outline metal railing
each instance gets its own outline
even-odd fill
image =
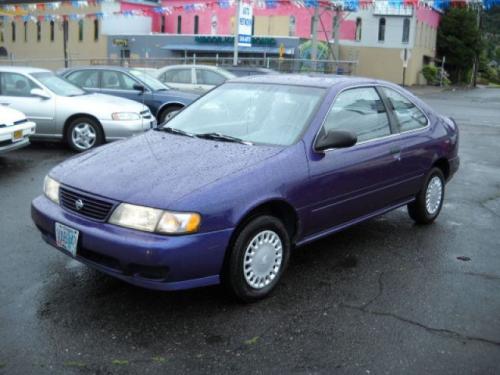
[[[16,59],[0,58],[0,65],[21,66],[26,66],[57,70],[67,67],[74,67],[92,65],[111,65],[131,67],[154,68],[158,68],[169,65],[188,64],[209,65],[223,67],[227,67],[232,66],[233,61],[232,57],[221,56],[217,55],[207,56],[198,56],[195,54],[190,56],[180,57],[158,58],[90,58],[86,59],[78,58],[61,59]],[[260,58],[240,58],[238,61],[238,66],[254,67],[271,69],[278,72],[287,73],[318,72],[318,73],[352,75],[356,74],[357,61],[339,60],[318,60],[268,57]]]

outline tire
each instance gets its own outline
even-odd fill
[[[162,110],[158,116],[158,125],[161,125],[171,118],[169,118],[169,116],[171,113],[179,110],[183,108],[182,106],[170,106]]]
[[[82,152],[98,146],[104,142],[104,135],[100,124],[92,118],[83,116],[72,120],[68,127],[66,134],[66,141],[72,149],[78,152]]]
[[[433,168],[428,174],[425,180],[423,187],[416,197],[416,200],[408,205],[408,212],[410,217],[418,224],[430,224],[437,218],[441,210],[444,201],[445,185],[445,181],[443,173],[439,168]]]
[[[224,283],[233,296],[242,302],[248,303],[256,301],[268,296],[278,283],[288,263],[291,247],[289,234],[281,221],[275,217],[266,215],[257,217],[250,221],[239,231],[233,244],[223,277]]]

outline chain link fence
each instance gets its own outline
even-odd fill
[[[223,67],[233,66],[233,57],[205,56],[199,56],[193,55],[184,57],[154,58],[124,58],[120,59],[112,58],[93,58],[89,59],[71,58],[67,59],[66,62],[62,59],[0,59],[0,65],[19,66],[25,66],[57,70],[67,67],[73,67],[93,65],[109,65],[146,68],[154,69],[170,65],[186,64],[209,65]],[[313,72],[329,74],[354,75],[356,74],[357,61],[337,60],[317,60],[267,57],[263,58],[242,58],[238,59],[238,66],[270,69],[282,73],[298,73]]]

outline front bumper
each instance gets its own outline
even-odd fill
[[[182,236],[165,236],[128,229],[105,223],[96,222],[66,210],[55,204],[44,196],[39,196],[32,202],[31,211],[32,218],[45,241],[55,247],[55,221],[80,231],[77,254],[75,259],[91,267],[135,285],[150,289],[167,290],[177,290],[218,284],[226,250],[233,229]],[[67,251],[60,249],[66,254],[71,256]]]
[[[29,137],[35,133],[36,126],[34,122],[25,122],[25,123],[8,127],[0,128],[0,154],[6,153],[6,152],[18,149],[29,145]],[[16,141],[12,141],[12,134],[17,131],[23,131],[23,138]]]
[[[132,136],[141,134],[146,131],[155,128],[157,124],[156,118],[152,117],[148,119],[143,119],[131,121],[101,120],[101,124],[104,130],[106,141],[112,141],[122,139]]]

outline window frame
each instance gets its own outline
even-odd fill
[[[415,132],[423,131],[429,129],[431,122],[427,113],[424,109],[413,100],[409,96],[393,87],[390,87],[386,85],[376,85],[382,89],[378,90],[386,105],[388,107],[397,130],[398,134],[403,135]],[[426,120],[426,125],[422,127],[414,129],[404,130],[406,131],[401,131],[401,126],[398,118],[390,104],[389,98],[385,94],[384,89],[391,90],[402,96],[411,103],[425,116]]]
[[[388,105],[387,99],[379,87],[391,87],[379,84],[371,84],[363,83],[363,84],[347,86],[341,89],[336,93],[329,106],[313,139],[312,146],[313,151],[317,153],[325,153],[338,149],[336,148],[332,148],[320,151],[316,149],[316,144],[319,136],[324,127],[329,114],[338,98],[343,92],[354,89],[373,88],[379,96],[386,110],[390,129],[390,134],[384,136],[366,140],[361,142],[357,142],[353,147],[355,147],[369,143],[400,136],[400,131],[399,124],[395,118],[391,108]]]

